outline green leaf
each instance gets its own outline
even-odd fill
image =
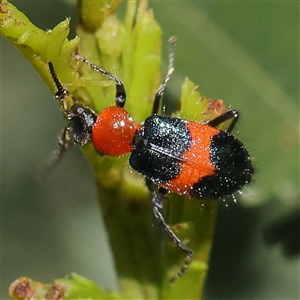
[[[95,283],[88,279],[78,275],[79,274],[72,273],[70,278],[59,278],[55,280],[52,284],[47,284],[24,277],[18,279],[12,283],[9,289],[9,294],[11,298],[15,300],[26,299],[47,299],[52,300],[75,299],[92,299],[115,300],[122,299],[117,293],[109,291],[105,291],[98,287]]]

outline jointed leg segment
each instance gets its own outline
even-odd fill
[[[166,86],[166,85],[170,78],[174,70],[174,61],[175,51],[176,41],[176,37],[171,37],[169,40],[170,45],[169,52],[169,60],[168,69],[167,73],[164,78],[156,93],[153,104],[151,115],[157,114],[159,110],[160,105]]]
[[[185,245],[176,235],[172,230],[165,220],[163,214],[162,215],[161,210],[163,207],[163,200],[167,192],[167,190],[163,188],[160,188],[153,190],[153,186],[152,182],[148,179],[146,177],[146,184],[148,188],[152,193],[152,198],[153,210],[155,218],[159,221],[167,235],[172,241],[174,243],[183,251],[184,251],[186,255],[184,264],[182,266],[175,276],[171,279],[170,283],[173,283],[177,278],[181,277],[184,272],[188,267],[188,266],[191,262],[193,254],[192,250]]]
[[[238,121],[239,115],[238,111],[234,110],[230,110],[204,124],[211,126],[212,127],[216,127],[225,122],[229,120],[231,120],[231,122],[227,130],[225,131],[230,132],[231,132]]]
[[[91,69],[102,74],[107,77],[114,81],[116,85],[116,90],[115,101],[117,106],[120,107],[124,107],[124,106],[126,102],[126,93],[124,85],[122,81],[115,75],[97,66],[90,61],[78,55],[74,55],[74,58],[78,60],[83,62],[91,67]]]

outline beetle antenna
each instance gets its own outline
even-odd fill
[[[57,89],[57,91],[55,95],[55,99],[57,99],[60,105],[66,113],[65,100],[64,102],[65,97],[69,95],[69,94],[68,90],[63,87],[57,76],[53,66],[52,62],[48,62],[49,70]]]

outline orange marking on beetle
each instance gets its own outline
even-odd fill
[[[196,183],[202,178],[206,176],[210,176],[215,174],[215,168],[212,164],[210,158],[210,152],[211,138],[220,132],[218,129],[202,124],[194,122],[188,121],[187,125],[189,129],[191,141],[191,148],[183,154],[182,158],[181,167],[181,171],[179,175],[175,178],[161,185],[163,187],[171,191],[181,195],[188,195],[192,186]]]

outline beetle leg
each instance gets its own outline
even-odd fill
[[[156,190],[153,190],[153,183],[148,179],[146,179],[146,184],[152,193],[153,197],[152,195],[153,210],[155,218],[160,222],[164,230],[173,243],[175,243],[177,247],[181,249],[186,254],[184,263],[180,269],[177,273],[170,281],[171,285],[177,278],[181,277],[184,272],[188,267],[188,266],[191,262],[193,254],[192,250],[185,245],[176,235],[171,228],[167,223],[164,218],[163,213],[162,215],[161,210],[163,207],[163,201],[167,191],[166,189],[160,187]]]

